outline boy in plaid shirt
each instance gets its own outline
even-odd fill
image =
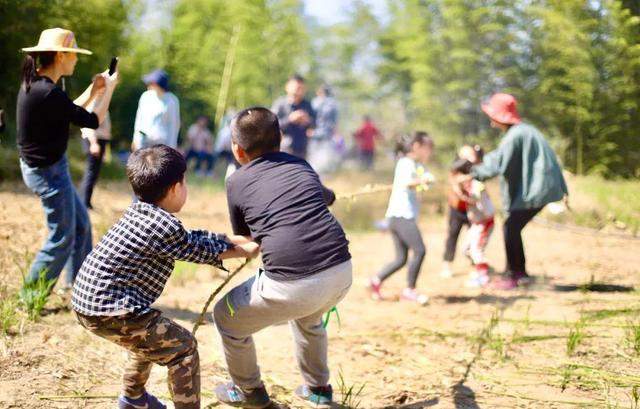
[[[199,359],[196,340],[190,332],[164,316],[151,306],[161,294],[177,259],[221,267],[221,259],[233,257],[255,257],[259,249],[257,244],[239,236],[230,237],[201,230],[187,231],[172,213],[178,212],[186,202],[187,191],[184,176],[186,169],[185,160],[179,152],[165,145],[158,145],[133,152],[127,164],[127,174],[134,192],[139,200],[128,208],[122,217],[107,233],[84,261],[74,284],[72,304],[80,324],[93,333],[123,347],[130,352],[123,377],[123,390],[119,400],[119,409],[162,409],[167,407],[144,389],[153,363],[168,367],[170,392],[176,409],[187,408],[200,408],[200,386]]]

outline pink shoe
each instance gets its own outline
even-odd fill
[[[423,294],[418,293],[416,289],[409,288],[405,288],[402,292],[401,299],[412,302],[416,302],[421,305],[425,305],[429,302],[429,297]]]
[[[510,290],[514,289],[518,287],[518,280],[514,278],[510,277],[498,277],[491,282],[491,288],[499,290]]]
[[[374,277],[370,278],[369,283],[367,287],[373,300],[380,301],[384,299],[384,298],[381,292],[381,288],[382,282],[377,277]]]

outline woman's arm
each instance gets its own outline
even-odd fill
[[[74,104],[81,106],[86,109],[88,109],[89,105],[93,102],[96,97],[105,91],[106,82],[104,77],[104,73],[96,75],[91,83],[79,97],[74,100]]]
[[[105,81],[105,88],[104,93],[100,99],[96,103],[94,108],[94,112],[98,117],[99,123],[103,122],[107,114],[113,93],[117,85],[119,76],[119,72],[117,71],[110,76],[107,74],[102,74]]]

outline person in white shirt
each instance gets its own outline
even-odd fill
[[[132,147],[132,151],[159,144],[163,144],[177,149],[178,137],[180,126],[180,110],[178,98],[168,90],[169,76],[164,70],[159,69],[152,72],[143,77],[143,81],[147,86],[147,90],[140,97],[135,121]]]
[[[434,181],[434,177],[422,166],[429,161],[434,147],[434,143],[427,133],[419,131],[410,136],[404,138],[398,145],[397,152],[404,154],[398,161],[396,165],[392,190],[387,210],[386,215],[395,246],[396,259],[386,266],[375,276],[370,279],[369,288],[373,299],[383,299],[381,288],[383,282],[407,263],[408,251],[412,250],[412,257],[408,265],[407,286],[401,294],[401,299],[425,305],[428,301],[428,297],[417,292],[416,283],[426,252],[423,240],[416,220],[419,213],[419,204],[417,192],[428,188],[428,184]]]

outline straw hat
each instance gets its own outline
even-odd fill
[[[23,48],[22,51],[27,52],[71,52],[92,55],[91,51],[84,49],[78,48],[73,31],[60,28],[54,28],[42,31],[37,45],[33,47]]]
[[[482,110],[492,119],[500,123],[512,125],[522,122],[517,110],[517,101],[513,95],[502,93],[497,93],[492,96],[488,102],[482,105]]]

